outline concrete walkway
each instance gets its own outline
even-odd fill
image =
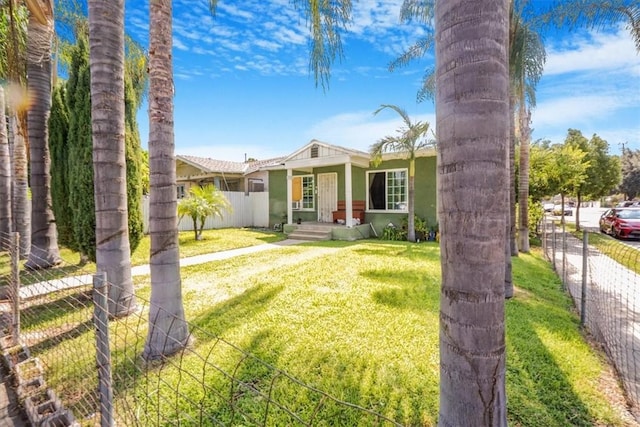
[[[274,243],[269,243],[246,247],[183,258],[180,261],[180,266],[182,267],[200,264],[208,262],[227,259],[238,256],[255,253],[306,242],[302,240],[286,239],[282,241]],[[83,274],[85,275],[72,276],[55,280],[45,281],[21,287],[19,292],[21,299],[29,299],[37,296],[64,289],[70,289],[93,283],[93,274]],[[150,275],[150,266],[147,264],[138,266],[132,267],[132,276]]]

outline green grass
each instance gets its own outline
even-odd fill
[[[429,426],[437,424],[439,363],[438,346],[439,288],[440,279],[439,248],[436,244],[373,241],[327,242],[298,245],[184,268],[182,284],[187,319],[196,327],[194,344],[182,358],[175,357],[160,369],[162,381],[144,375],[136,363],[113,363],[119,401],[137,396],[139,401],[153,402],[137,409],[151,420],[160,415],[168,419],[198,415],[198,408],[175,397],[175,389],[214,414],[227,425],[242,425],[238,412],[231,411],[224,397],[234,390],[234,404],[246,414],[259,415],[267,403],[250,390],[269,391],[299,413],[310,418],[322,397],[304,388],[214,338],[220,336],[271,365],[331,395],[378,412],[408,426]],[[538,252],[513,258],[516,297],[506,302],[507,328],[507,387],[509,424],[518,426],[625,425],[608,398],[609,370],[601,355],[590,348],[583,338],[569,298],[561,292],[560,281]],[[146,334],[145,314],[141,323],[135,315],[111,323],[115,360],[138,360]],[[375,425],[360,413],[325,402],[317,415],[322,421],[313,425]],[[203,370],[202,357],[240,378],[251,387],[233,389],[227,377],[210,367]],[[38,354],[54,372],[66,364],[49,348]],[[149,297],[149,277],[135,278],[140,298]],[[291,418],[277,412],[267,425],[291,425]],[[55,377],[50,383],[56,388],[75,382],[73,376]],[[74,345],[80,346],[88,332],[74,338]],[[158,389],[172,393],[168,399],[158,398]],[[43,325],[51,321],[50,316],[33,322]],[[68,322],[67,314],[58,311],[54,315]],[[90,359],[81,361],[92,366],[96,363]],[[137,336],[128,328],[137,328]],[[83,373],[89,369],[76,368]]]
[[[624,244],[623,242],[603,233],[588,231],[588,244],[596,248],[601,252],[635,273],[640,275],[640,249]],[[566,230],[579,239],[583,240],[583,232],[575,230],[575,224],[566,224]]]

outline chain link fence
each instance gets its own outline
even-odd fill
[[[542,242],[545,255],[562,280],[563,287],[571,296],[580,315],[581,323],[596,340],[601,343],[619,375],[628,399],[636,414],[640,413],[640,249],[634,247],[612,238],[585,230],[575,235],[569,232],[564,225],[554,221],[545,220],[542,228],[543,233]]]
[[[262,358],[189,323],[189,344],[178,353],[159,362],[147,362],[142,357],[149,327],[150,301],[136,294],[136,305],[129,316],[110,320],[107,314],[109,278],[68,262],[50,270],[28,271],[20,266],[16,233],[0,235],[0,290],[4,294],[0,306],[0,342],[5,366],[13,377],[21,403],[32,425],[65,426],[230,426],[292,426],[355,425],[384,427],[402,425],[379,413],[334,397],[301,381]]]

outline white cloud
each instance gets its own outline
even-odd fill
[[[614,33],[605,34],[593,32],[587,37],[576,37],[570,45],[561,47],[553,46],[547,47],[547,59],[544,72],[546,76],[585,71],[610,70],[621,71],[621,69],[635,69],[636,74],[640,65],[640,57],[637,53],[633,42],[626,29],[620,28]]]
[[[619,105],[614,98],[606,96],[590,95],[552,99],[538,104],[532,115],[532,124],[534,128],[561,125],[575,123],[579,124],[588,123],[593,120],[601,118],[610,114],[616,110]]]
[[[329,117],[315,124],[305,132],[307,140],[316,139],[334,144],[367,152],[371,145],[384,136],[396,134],[398,128],[402,127],[402,122],[399,116],[387,116],[395,113],[390,111],[386,116],[384,112],[374,117],[371,111],[365,112],[344,113]],[[416,116],[409,114],[413,121],[428,121],[435,128],[435,116],[432,114]]]

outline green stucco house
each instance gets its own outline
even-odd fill
[[[359,236],[380,235],[384,227],[391,222],[398,226],[407,215],[408,187],[408,161],[405,153],[389,153],[384,155],[380,165],[373,167],[369,153],[337,146],[313,140],[306,145],[272,165],[263,168],[268,171],[269,189],[269,218],[270,226],[284,225],[285,230],[295,228],[295,224],[306,223],[335,224],[337,228],[355,231],[344,237],[350,240]],[[415,214],[427,220],[429,225],[437,223],[436,188],[436,152],[432,149],[419,151],[416,156],[415,199]]]

